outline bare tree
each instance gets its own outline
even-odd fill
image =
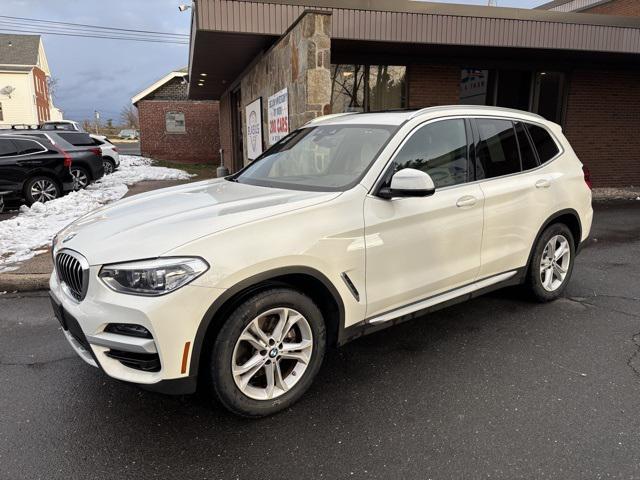
[[[136,108],[131,105],[122,108],[120,114],[120,118],[124,126],[137,129],[139,128],[139,121],[138,114]]]
[[[57,96],[59,84],[59,79],[56,77],[47,77],[47,85],[49,93],[49,94],[53,100],[57,100]]]

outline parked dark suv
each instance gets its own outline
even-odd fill
[[[70,155],[73,161],[71,172],[74,178],[76,185],[75,189],[84,188],[91,183],[101,178],[104,174],[104,169],[101,149],[96,146],[95,142],[88,134],[83,132],[67,131],[58,130],[54,131],[34,130],[25,129],[23,130],[0,131],[0,134],[21,135],[37,138],[47,141],[66,152]]]
[[[12,198],[23,198],[28,205],[38,202],[44,202],[60,197],[63,193],[73,190],[74,182],[70,170],[72,162],[72,157],[61,151],[51,143],[43,139],[22,135],[1,135],[0,140],[0,190],[8,200]]]

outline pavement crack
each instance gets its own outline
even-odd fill
[[[587,301],[587,299],[592,298],[597,298],[598,296],[592,296],[590,297],[567,297],[568,300],[578,303],[584,306],[588,306],[605,310],[640,319],[640,314],[637,314],[613,308],[595,304]],[[600,296],[605,297],[605,295],[600,295]]]
[[[627,361],[627,365],[632,369],[636,376],[640,378],[640,355],[639,357],[640,349],[640,333],[636,333],[638,334],[633,335],[632,340],[636,346],[636,350]]]
[[[0,366],[19,366],[36,367],[40,367],[48,364],[60,362],[77,358],[75,355],[71,355],[71,356],[54,359],[43,361],[16,361],[0,359]]]

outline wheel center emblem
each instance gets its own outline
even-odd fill
[[[278,354],[278,349],[274,347],[270,350],[269,355],[270,358],[275,358]]]

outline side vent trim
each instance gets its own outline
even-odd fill
[[[356,300],[356,301],[360,302],[360,297],[359,293],[357,289],[345,271],[341,273],[341,277],[344,282]]]

